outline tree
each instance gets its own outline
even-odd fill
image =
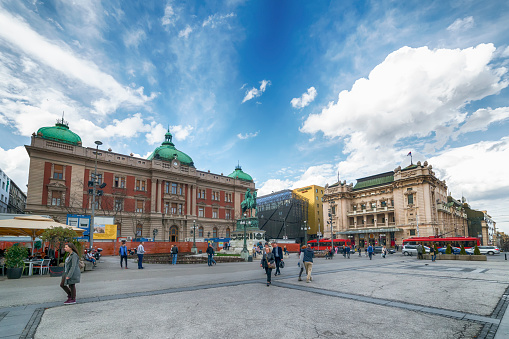
[[[20,246],[18,242],[5,251],[5,260],[6,258],[5,264],[7,268],[20,268],[24,266],[24,261],[27,257],[28,256],[28,252],[27,248]]]
[[[450,244],[448,244],[446,249],[445,254],[452,254],[452,248]]]
[[[67,242],[72,242],[74,238],[78,237],[78,234],[73,230],[69,228],[59,227],[53,227],[46,230],[42,233],[41,238],[44,242],[49,242],[51,248],[61,251]]]
[[[465,252],[464,244],[461,244],[461,248],[460,253],[462,255],[466,255],[466,250]]]
[[[477,245],[475,245],[473,254],[476,255],[481,255],[480,251]]]

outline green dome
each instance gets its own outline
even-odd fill
[[[228,175],[228,177],[238,179],[252,182],[253,181],[252,177],[248,174],[242,171],[242,170],[239,164],[237,167],[236,165],[235,171]]]
[[[81,138],[75,133],[69,130],[68,124],[62,119],[57,122],[55,126],[49,127],[44,127],[40,128],[37,132],[37,136],[47,139],[65,143],[74,145],[81,146],[82,144]]]
[[[146,159],[151,160],[155,159],[160,160],[171,161],[177,159],[182,164],[194,167],[194,163],[191,157],[184,153],[176,149],[174,144],[172,142],[172,134],[168,131],[165,135],[165,140],[161,146],[157,147],[151,155]]]

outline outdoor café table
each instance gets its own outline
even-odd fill
[[[35,260],[31,261],[24,261],[25,264],[29,264],[29,274],[27,275],[32,276],[33,274],[33,265],[36,264],[41,264],[43,260]]]

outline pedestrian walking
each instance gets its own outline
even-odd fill
[[[384,245],[382,249],[382,253],[381,254],[382,258],[385,258],[387,253],[387,249],[385,245]]]
[[[138,263],[138,269],[144,269],[144,267],[142,265],[144,253],[145,253],[144,246],[143,247],[144,242],[142,241],[139,245],[137,249]]]
[[[211,243],[209,243],[206,252],[208,255],[208,266],[212,266],[214,251],[214,250]],[[215,261],[214,262],[215,264]]]
[[[305,268],[304,262],[303,261],[304,255],[304,251],[307,247],[308,246],[304,245],[301,247],[301,251],[299,257],[298,266],[300,267],[299,278],[298,276],[298,281],[302,281],[302,279],[301,277],[303,272]]]
[[[314,253],[313,249],[309,247],[308,247],[304,250],[303,261],[307,276],[306,282],[308,283],[312,281],[312,277],[311,272],[312,274],[312,269]]]
[[[360,244],[357,249],[358,251],[359,256],[360,258],[362,253],[361,249]]]
[[[289,255],[289,253],[285,244],[283,251],[285,255]]]
[[[373,252],[373,248],[371,244],[367,247],[367,252],[370,260],[372,260]]]
[[[127,259],[128,251],[126,245],[126,241],[124,240],[122,240],[122,245],[121,245],[119,250],[120,260],[120,265],[122,269],[123,267],[123,260],[125,260],[125,268],[128,269],[127,264]]]
[[[436,252],[433,244],[431,244],[430,247],[430,252],[431,260],[433,263],[436,259]]]
[[[273,243],[273,248],[272,253],[273,253],[275,258],[276,268],[275,276],[280,275],[280,264],[283,258],[283,252],[276,242]]]
[[[267,285],[268,287],[271,283],[271,273],[273,268],[276,268],[275,257],[273,253],[271,252],[269,247],[266,247],[264,253],[262,257],[260,266],[264,268],[266,273],[267,279]]]
[[[350,258],[350,253],[351,249],[348,245],[346,248],[346,255],[349,260]]]
[[[420,243],[417,247],[418,260],[419,259],[423,259],[423,249],[424,249],[422,245]]]
[[[171,249],[172,259],[172,265],[176,265],[177,263],[178,251],[178,247],[175,245],[173,245]]]
[[[81,273],[79,265],[79,257],[77,249],[74,244],[70,243],[66,243],[64,247],[64,251],[68,254],[67,258],[65,259],[64,270],[61,281],[60,286],[67,294],[68,298],[63,304],[76,304],[76,289],[75,284],[80,282]]]

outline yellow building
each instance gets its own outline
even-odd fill
[[[307,223],[310,228],[308,231],[308,235],[315,235],[320,231],[323,235],[324,227],[324,222],[323,209],[323,201],[324,187],[319,186],[315,185],[310,185],[302,188],[298,188],[293,190],[294,193],[308,199],[309,202]]]

